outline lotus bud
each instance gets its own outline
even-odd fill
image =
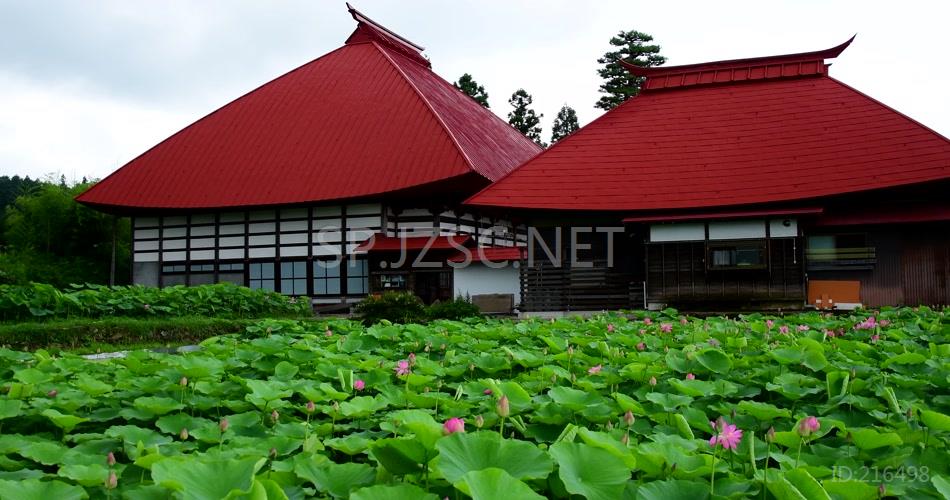
[[[266,330],[266,332],[269,336],[272,332],[272,327],[267,327]]]
[[[770,427],[766,433],[765,438],[768,443],[771,443],[775,441],[775,431],[774,427]]]
[[[353,387],[355,390],[360,391],[364,390],[365,386],[365,382],[361,379],[358,379],[353,382]]]
[[[336,401],[334,401],[332,405],[333,410],[335,413],[339,413],[340,411],[340,406],[338,402]]]
[[[636,349],[639,351],[644,351],[646,348],[646,346],[644,342],[640,342],[636,345]]]
[[[472,372],[475,370],[475,365],[472,363],[470,363],[468,369],[469,367],[469,371]]]
[[[315,411],[315,405],[313,401],[308,401],[305,406],[305,409],[306,413],[311,414]]]
[[[482,415],[479,415],[475,417],[475,424],[476,428],[481,429],[484,425],[484,419]]]
[[[332,332],[328,327],[325,331],[324,335],[327,337],[331,337],[333,334]]]
[[[117,488],[118,480],[115,470],[110,470],[110,471],[104,483],[105,488],[109,490]]]
[[[222,434],[228,430],[229,426],[229,422],[226,418],[222,418],[219,422],[219,428]]]
[[[111,467],[115,465],[116,464],[116,460],[113,451],[112,453],[111,451],[107,453],[106,461],[108,466]]]
[[[657,381],[655,377],[656,376],[651,376],[650,380],[649,378],[649,383],[651,386],[655,386],[657,385]]]
[[[188,385],[188,381],[187,377],[182,376],[179,382],[180,387],[181,386],[184,387]]]
[[[886,488],[883,482],[879,486],[878,491],[879,497],[883,498],[886,494]]]
[[[606,426],[607,431],[609,431],[613,430],[614,426],[612,422],[613,421],[608,420]]]
[[[624,415],[624,420],[625,424],[629,427],[633,425],[635,421],[635,417],[634,416],[630,410],[627,410]]]
[[[278,454],[276,448],[272,447],[269,451],[269,457],[272,459],[276,459]]]
[[[414,365],[416,360],[416,356],[414,353],[410,353],[408,356],[408,361],[409,359],[410,365]]]
[[[497,401],[497,411],[498,415],[504,418],[510,416],[510,407],[509,400],[505,394]]]
[[[51,398],[55,398],[57,396],[58,392],[57,390],[53,389],[54,390],[50,390],[47,394],[47,396]]]
[[[275,410],[273,410],[270,416],[271,416],[271,418],[272,422],[276,423],[279,419],[279,413]]]
[[[180,439],[184,441],[188,439],[189,438],[189,434],[187,429],[186,428],[182,428],[179,434]]]
[[[571,345],[569,345],[567,349],[567,352],[569,356],[573,356],[574,352],[574,347]]]
[[[441,351],[445,351],[447,346],[446,345],[445,343],[441,343],[440,345],[440,349]]]
[[[447,435],[455,433],[464,433],[464,421],[460,418],[455,417],[447,420],[443,425],[443,434]]]

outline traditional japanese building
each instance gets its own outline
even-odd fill
[[[633,74],[646,78],[641,93],[530,160],[467,201],[468,206],[522,211],[533,227],[527,265],[521,268],[523,311],[575,311],[669,305],[689,308],[840,307],[950,303],[950,140],[830,76],[828,59],[837,58],[852,40],[839,46],[815,52],[670,67],[628,67]]]
[[[316,303],[348,303],[376,290],[400,289],[415,291],[429,301],[453,296],[453,274],[441,247],[450,247],[454,256],[459,245],[494,247],[515,245],[520,233],[510,219],[461,207],[460,202],[539,152],[538,146],[433,72],[420,47],[347,6],[358,25],[343,46],[244,95],[175,134],[133,160],[77,198],[83,204],[133,220],[133,283],[155,286],[230,282],[315,298]],[[434,236],[434,267],[393,266],[383,258],[399,235],[413,258],[430,247],[411,237]]]

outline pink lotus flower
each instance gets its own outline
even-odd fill
[[[787,325],[781,325],[779,328],[779,332],[786,335],[789,333],[789,329]]]
[[[687,373],[685,378],[687,379],[685,380],[693,380],[695,379],[695,375],[692,373]]]
[[[774,326],[774,321],[770,319],[766,321],[766,324],[768,329],[772,329]]]
[[[670,323],[661,323],[660,328],[661,331],[665,333],[671,333],[672,331],[673,325]]]
[[[483,392],[484,395],[489,395],[493,394],[493,393],[492,389],[488,388],[486,388]]]
[[[877,334],[873,334],[871,337],[871,341],[874,343],[878,342],[880,338],[881,337]]]
[[[649,317],[645,317],[643,321],[645,325],[651,325],[652,323],[652,319]]]
[[[108,475],[104,482],[105,489],[111,490],[117,488],[118,479],[115,471],[111,469]]]
[[[365,386],[365,382],[361,379],[356,379],[353,383],[353,387],[356,391],[360,391],[364,390]]]
[[[889,325],[891,321],[887,320],[881,320],[879,321],[879,325],[882,329],[883,328]]]
[[[502,417],[506,417],[510,415],[510,406],[509,399],[504,394],[497,403],[496,408],[498,415]]]
[[[727,449],[735,450],[742,439],[743,431],[737,428],[735,425],[727,423],[724,419],[720,418],[718,422],[710,422],[714,430],[719,430],[718,434],[712,436],[709,441],[710,446],[715,447],[717,444]]]
[[[602,369],[602,365],[598,364],[593,366],[589,368],[588,373],[592,375],[600,373]]]
[[[58,392],[57,390],[53,389],[54,390],[50,390],[47,394],[47,396],[51,398],[55,398],[57,396]]]
[[[607,332],[609,333],[613,333],[615,330],[615,328],[613,324],[612,323],[607,325]]]
[[[229,422],[227,418],[222,418],[219,422],[219,428],[222,434],[228,430],[229,426]]]
[[[324,334],[326,337],[330,337],[334,334],[332,332],[329,328],[327,329],[326,329]]]
[[[637,343],[636,345],[636,349],[639,351],[643,351],[647,348],[646,347],[645,343],[641,341],[642,342]]]
[[[460,418],[455,417],[448,420],[443,424],[443,434],[447,435],[455,433],[464,433],[464,420]]]
[[[683,317],[681,318],[680,319],[680,324],[683,325],[687,325],[688,323],[688,322],[687,318]]]
[[[799,434],[803,437],[809,436],[820,429],[820,422],[816,417],[812,416],[808,416],[800,422],[797,430]]]
[[[409,374],[411,370],[410,367],[410,362],[406,360],[399,360],[395,368],[395,372],[397,376],[404,376]]]
[[[810,327],[807,325],[800,325],[796,328],[801,332],[810,330]]]

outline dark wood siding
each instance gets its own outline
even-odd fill
[[[872,269],[856,271],[809,271],[809,279],[856,280],[861,282],[860,292],[862,304],[869,308],[891,305],[941,305],[950,304],[950,223],[863,227],[860,229],[867,232],[868,245],[875,248],[877,260]],[[833,232],[833,228],[823,228],[823,232]],[[854,227],[848,227],[846,231],[853,231]]]
[[[647,301],[674,305],[702,303],[715,305],[754,301],[759,302],[802,302],[805,296],[802,247],[798,238],[767,239],[766,257],[768,265],[763,269],[709,270],[706,265],[707,243],[702,241],[646,244],[647,285]]]

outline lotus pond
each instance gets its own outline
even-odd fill
[[[733,319],[680,317],[675,311],[604,315],[588,319],[438,321],[425,326],[380,324],[370,327],[342,319],[319,323],[267,319],[239,334],[208,339],[200,351],[182,356],[135,352],[125,358],[96,363],[70,355],[0,351],[0,499],[163,498],[206,499],[238,498],[475,499],[582,498],[592,499],[759,498],[800,499],[942,498],[950,494],[950,321],[947,312],[920,308],[832,316],[812,313],[779,317],[749,315]]]

